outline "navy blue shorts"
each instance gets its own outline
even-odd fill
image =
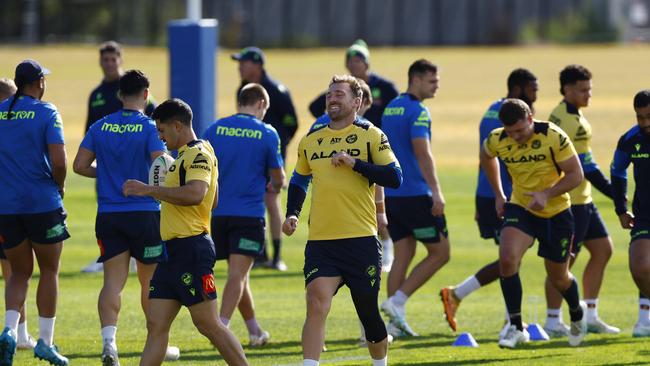
[[[575,229],[574,244],[572,248],[572,253],[577,254],[580,252],[583,243],[588,240],[608,237],[608,233],[602,218],[599,213],[593,202],[582,205],[571,205],[571,211],[574,217]]]
[[[160,211],[135,211],[133,212],[121,212],[97,213],[95,231],[100,253],[99,262],[104,262],[124,252],[129,251],[130,255],[139,261],[148,264],[160,262],[166,257],[165,246],[160,237]]]
[[[425,196],[398,197],[385,197],[388,228],[391,237],[394,242],[412,236],[417,240],[427,244],[437,243],[441,241],[441,235],[447,238],[448,234],[445,216],[436,217],[431,214],[431,210],[433,203],[431,196],[423,195]]]
[[[573,241],[574,229],[574,220],[570,209],[567,209],[550,218],[544,218],[536,216],[519,205],[508,203],[505,206],[504,227],[514,227],[531,236],[539,241],[538,256],[559,263],[563,263],[569,258]]]
[[[494,239],[495,243],[499,244],[499,236],[503,223],[502,219],[497,216],[495,205],[495,198],[476,196],[475,199],[475,207],[477,215],[476,221],[478,225],[481,238],[486,239]]]
[[[316,278],[321,277],[335,277],[340,276],[342,279],[341,286],[345,284],[350,288],[351,292],[371,293],[380,291],[381,261],[381,245],[375,236],[333,240],[312,240],[308,241],[304,252],[305,260],[303,271],[306,285]]]
[[[215,263],[215,254],[214,245],[208,233],[185,238],[172,239],[166,242],[168,257],[167,261],[158,264],[151,280],[149,295],[149,299],[167,299],[179,301],[184,306],[191,306],[207,300],[215,300],[217,296],[213,273],[213,267]]]
[[[42,213],[30,214],[6,214],[0,215],[0,247],[5,250],[13,248],[17,246],[26,239],[38,244],[52,244],[60,242],[70,237],[65,220],[67,216],[66,211],[62,207],[51,211]],[[3,250],[1,258],[6,259]]]
[[[257,258],[262,254],[265,247],[265,220],[263,218],[228,216],[213,216],[211,222],[211,232],[215,247],[217,260],[226,259],[232,254],[238,254]]]
[[[637,240],[646,240],[650,239],[650,220],[636,219],[633,227],[630,234],[631,238],[631,243]]]

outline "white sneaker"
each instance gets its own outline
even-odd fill
[[[569,345],[574,347],[580,345],[587,333],[587,320],[586,318],[587,308],[586,304],[582,301],[580,301],[580,305],[583,311],[583,316],[581,320],[573,322],[571,322],[569,336],[568,334],[569,341]]]
[[[392,253],[388,253],[384,252],[384,254],[382,257],[382,271],[385,272],[390,272],[393,262],[394,259]]]
[[[391,333],[394,337],[406,336],[411,337],[417,337],[420,335],[412,330],[406,321],[404,316],[396,305],[389,299],[386,299],[381,305],[381,311],[389,317],[389,326],[391,324],[401,330],[400,334],[398,335]]]
[[[164,361],[175,361],[179,359],[180,357],[180,351],[178,347],[174,346],[168,346],[166,352]]]
[[[391,321],[393,321],[401,316],[400,312],[398,308],[390,299],[387,299],[381,304],[380,309],[389,319]]]
[[[103,263],[93,261],[81,270],[81,272],[86,273],[92,273],[103,272]]]
[[[101,356],[102,366],[118,366],[120,365],[117,351],[113,344],[109,342],[105,342],[103,348],[102,354]]]
[[[521,331],[518,330],[515,325],[510,325],[507,330],[503,337],[500,338],[498,343],[499,347],[504,348],[508,348],[513,349],[520,343],[528,343],[530,338],[528,333],[525,329]]]
[[[589,333],[612,334],[620,334],[620,329],[616,327],[608,325],[604,321],[599,318],[597,318],[591,321],[587,320],[587,330]]]
[[[568,336],[570,332],[570,327],[563,322],[559,321],[551,324],[546,323],[543,328],[549,336],[551,338],[559,338]]]
[[[650,337],[650,323],[647,323],[637,322],[634,327],[632,333],[634,338],[635,337]]]
[[[31,335],[27,335],[27,339],[21,339],[20,336],[17,340],[16,348],[19,349],[25,349],[23,350],[29,349],[33,349],[36,345],[36,341]]]
[[[270,333],[267,331],[261,331],[263,332],[259,335],[249,335],[249,346],[252,347],[259,347],[263,346],[269,341],[270,337]]]
[[[409,336],[403,331],[403,330],[396,326],[393,322],[389,321],[389,322],[386,326],[386,327],[388,334],[394,338],[401,338]]]

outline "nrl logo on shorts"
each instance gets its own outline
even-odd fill
[[[189,273],[185,272],[181,277],[182,282],[187,286],[191,285],[193,281],[193,276]]]
[[[357,141],[357,135],[355,134],[351,134],[353,135],[348,135],[346,138],[346,142],[350,144],[351,144]]]
[[[377,267],[373,265],[370,265],[366,270],[366,274],[370,277],[375,277],[377,273]]]

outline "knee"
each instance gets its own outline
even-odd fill
[[[650,280],[650,266],[646,265],[646,263],[638,263],[632,264],[631,262],[630,269],[632,276],[636,282],[642,281],[646,281]]]
[[[307,310],[308,316],[325,317],[328,313],[330,308],[331,302],[326,299],[316,295],[312,295],[307,297]]]
[[[147,330],[150,335],[163,335],[168,334],[169,330],[169,324],[160,321],[155,319],[148,318],[147,321]]]
[[[506,253],[501,255],[499,259],[499,269],[501,276],[505,276],[507,277],[512,275],[516,273],[518,269],[519,262],[515,256]]]

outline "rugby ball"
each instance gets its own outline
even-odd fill
[[[162,186],[165,180],[165,177],[169,169],[174,162],[174,158],[166,154],[162,154],[154,159],[151,165],[149,172],[149,185],[156,186]]]

